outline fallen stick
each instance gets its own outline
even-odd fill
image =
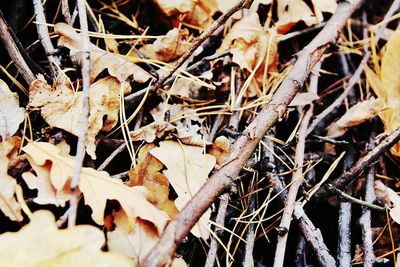
[[[195,195],[192,199],[181,211],[178,217],[170,222],[164,231],[159,241],[142,262],[141,266],[160,266],[169,265],[177,247],[203,214],[221,194],[227,191],[234,182],[242,168],[245,164],[264,135],[276,122],[284,113],[288,105],[303,85],[315,64],[317,63],[330,45],[335,42],[341,29],[351,15],[361,4],[362,0],[342,1],[334,14],[321,31],[302,51],[298,53],[298,58],[292,69],[279,87],[269,103],[265,106],[237,140],[233,146],[230,155],[222,167],[213,174],[208,181]]]

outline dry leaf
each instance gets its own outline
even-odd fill
[[[346,133],[349,128],[356,126],[364,122],[373,118],[380,112],[385,109],[385,104],[382,99],[378,98],[379,99],[371,98],[371,99],[360,102],[355,105],[348,110],[340,119],[336,121],[327,128],[327,132],[328,136],[333,137],[337,137],[342,135]]]
[[[162,37],[157,39],[153,44],[144,45],[140,50],[147,58],[159,60],[165,62],[169,62],[174,60],[181,56],[191,45],[189,41],[189,33],[188,29],[181,29],[175,28],[169,31],[168,31],[166,35]]]
[[[160,160],[167,168],[163,173],[165,174],[178,196],[175,202],[178,209],[182,209],[189,201],[193,196],[206,182],[209,174],[216,164],[216,160],[214,156],[206,154],[203,154],[203,148],[198,146],[192,146],[184,145],[174,141],[164,141],[160,143],[160,147],[152,149],[150,152],[153,156]],[[191,231],[195,236],[207,239],[209,234],[208,222],[211,211],[209,209],[200,219],[198,223],[193,227]]]
[[[378,98],[384,101],[386,108],[378,114],[382,121],[383,122],[385,131],[389,134],[391,133],[400,127],[400,76],[398,75],[400,71],[400,55],[399,51],[400,43],[400,30],[396,30],[385,46],[386,50],[383,55],[382,60],[380,74],[379,76],[366,66],[364,67],[367,79]],[[396,143],[391,149],[391,151],[395,156],[400,156],[400,143]]]
[[[119,180],[110,178],[109,174],[104,171],[100,172],[90,168],[82,168],[79,183],[79,190],[84,194],[85,203],[91,207],[93,220],[100,225],[104,225],[104,212],[107,200],[117,200],[128,217],[130,221],[134,221],[137,216],[154,224],[159,231],[163,231],[169,217],[163,212],[154,207],[147,199],[147,190],[143,187],[138,186],[130,187],[124,184]],[[60,156],[60,150],[55,146],[47,143],[37,142],[29,142],[22,150],[27,153],[27,157],[32,167],[36,170],[41,166],[48,172],[40,179],[49,179],[55,191],[65,190],[73,174],[75,162],[73,158]]]
[[[10,162],[10,159],[16,155],[20,144],[20,137],[11,137],[6,141],[0,142],[0,200],[0,208],[3,213],[9,218],[14,221],[22,221],[23,219],[21,212],[21,206],[17,201],[14,196],[16,190],[19,186],[14,178],[8,175],[8,166]]]
[[[316,16],[317,20],[317,23],[319,23],[323,21],[324,20],[322,12],[333,13],[336,11],[338,5],[336,0],[312,0],[312,3],[314,7],[314,12]]]
[[[211,146],[207,153],[214,156],[216,159],[216,163],[221,166],[221,164],[225,162],[229,155],[230,149],[230,143],[228,139],[224,136],[220,136],[216,138],[214,142]]]
[[[392,206],[389,213],[392,219],[399,224],[400,224],[400,196],[393,190],[382,183],[382,182],[378,180],[374,182],[374,187],[376,194],[377,197],[380,202],[388,206]]]
[[[316,94],[312,92],[303,92],[296,94],[296,95],[290,103],[289,106],[297,106],[301,105],[302,106],[310,104],[314,101],[320,98],[319,97],[317,94]]]
[[[249,72],[256,71],[255,76],[258,86],[263,86],[265,67],[268,71],[272,72],[277,70],[278,57],[277,42],[273,29],[267,32],[260,23],[259,18],[257,13],[250,13],[250,14],[233,25],[233,26],[225,37],[218,51],[224,51],[229,50],[232,54],[232,61]],[[244,96],[251,97],[256,95],[256,90],[250,86],[250,91]]]
[[[34,108],[39,108],[42,116],[47,123],[52,127],[59,127],[77,136],[81,133],[82,101],[83,97],[81,92],[76,92],[71,88],[69,83],[58,82],[54,88],[49,86],[42,76],[38,79],[31,84],[29,91],[30,98],[29,103],[29,107]],[[109,131],[117,124],[118,120],[120,89],[121,84],[116,78],[108,77],[99,80],[90,86],[90,112],[88,128],[88,136],[85,144],[87,152],[94,160],[96,158],[95,149],[96,151],[95,138],[100,130]]]
[[[119,56],[101,49],[93,44],[90,44],[90,78],[92,82],[104,69],[108,69],[109,74],[117,79],[121,82],[125,82],[130,76],[133,76],[133,80],[140,83],[144,83],[152,77],[150,74],[137,65],[124,59]],[[80,62],[82,58],[82,40],[81,35],[76,32],[75,29],[64,23],[57,23],[54,27],[54,32],[60,36],[60,38],[57,45],[68,47],[70,51],[71,58],[75,58]]]
[[[0,136],[3,141],[11,136],[18,130],[20,123],[24,120],[25,112],[24,108],[19,108],[19,99],[18,94],[11,91],[8,86],[4,81],[0,79]]]
[[[40,210],[33,213],[30,223],[26,225],[17,232],[13,233],[8,232],[0,235],[0,266],[26,267],[65,266],[94,266],[113,267],[134,266],[135,262],[127,257],[113,252],[104,252],[100,250],[106,241],[101,230],[93,226],[85,225],[81,225],[62,230],[57,229],[54,217],[50,211]]]
[[[269,39],[272,38],[270,34],[264,30],[260,23],[259,18],[257,13],[251,13],[233,25],[233,26],[223,40],[222,44],[218,50],[223,51],[229,50],[233,56],[232,60],[242,68],[252,72],[260,60],[264,60],[268,46],[269,41],[270,43],[270,49],[268,61],[268,68],[276,69],[277,59],[277,45],[276,41]]]
[[[278,20],[275,25],[277,28],[278,33],[283,34],[287,32],[296,24],[300,21],[304,21],[307,26],[310,26],[318,22],[312,11],[308,6],[303,0],[279,0],[277,3]],[[317,1],[322,3],[322,0]],[[323,0],[324,2],[328,0]]]
[[[147,142],[148,143],[153,143],[156,138],[160,138],[168,134],[168,133],[176,131],[176,130],[175,126],[168,122],[162,121],[157,121],[150,124],[140,128],[134,131],[130,132],[130,134],[132,141],[136,141],[143,140]]]
[[[175,218],[178,212],[174,202],[169,199],[169,182],[165,175],[160,172],[164,165],[157,159],[149,153],[150,150],[156,147],[154,144],[147,144],[140,149],[138,157],[138,163],[134,169],[129,172],[130,181],[129,186],[135,186],[142,185],[146,187],[153,195],[154,201],[154,205],[159,209],[166,212],[171,218]]]

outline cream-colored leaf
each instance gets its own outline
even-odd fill
[[[160,160],[167,168],[164,172],[178,196],[175,202],[178,209],[182,209],[189,201],[193,196],[206,182],[209,174],[216,164],[216,160],[214,156],[206,154],[203,154],[203,148],[199,146],[192,146],[184,145],[174,141],[164,141],[160,143],[160,147],[152,149],[150,152],[153,156]],[[208,225],[207,227],[210,214],[210,210],[208,210],[201,218],[196,226],[191,231],[195,236],[200,237],[207,238],[209,234]]]
[[[275,24],[277,28],[279,33],[283,34],[287,32],[296,24],[300,21],[304,21],[307,26],[310,26],[318,22],[316,18],[311,10],[306,3],[302,0],[279,0],[277,3],[277,8],[278,16],[279,20]],[[327,1],[325,0],[318,0],[321,1]]]
[[[19,99],[18,94],[11,91],[8,86],[4,81],[0,79],[0,136],[3,141],[10,137],[17,131],[20,124],[24,119],[25,113],[24,108],[19,108]]]
[[[10,159],[17,150],[20,143],[20,137],[11,137],[6,141],[0,142],[0,206],[0,210],[9,218],[14,221],[22,221],[23,219],[21,212],[21,208],[20,204],[16,201],[15,196],[16,190],[19,186],[14,178],[8,175],[8,166],[10,162]]]
[[[90,78],[92,82],[102,70],[108,69],[109,74],[117,79],[121,82],[125,82],[129,76],[133,76],[133,80],[140,83],[144,83],[152,77],[150,74],[134,63],[130,62],[115,54],[106,51],[99,48],[93,44],[90,44]],[[58,43],[60,46],[64,46],[70,49],[71,58],[76,58],[77,61],[81,62],[82,56],[82,41],[81,35],[76,32],[74,28],[64,23],[57,23],[54,27],[54,32],[60,36]]]
[[[324,20],[322,12],[333,13],[336,11],[338,5],[336,0],[312,0],[312,3],[314,7],[314,12],[317,18],[318,23],[323,21]]]
[[[104,212],[107,200],[117,200],[130,220],[134,220],[137,216],[154,224],[159,231],[163,231],[169,217],[163,212],[154,207],[147,199],[147,190],[142,186],[130,187],[124,184],[119,180],[110,178],[109,174],[105,171],[100,172],[90,168],[82,168],[79,183],[79,189],[83,194],[85,203],[91,207],[93,220],[100,225],[104,225]],[[59,149],[55,146],[48,143],[38,142],[29,142],[22,150],[29,155],[28,160],[32,166],[44,166],[47,162],[51,162],[48,177],[56,191],[65,190],[72,176],[75,162],[73,158],[61,156]]]
[[[328,136],[333,137],[337,137],[342,135],[346,133],[349,128],[356,126],[364,122],[373,118],[386,108],[385,104],[383,100],[379,98],[377,99],[371,98],[371,99],[360,102],[355,105],[348,110],[340,119],[336,121],[327,128],[327,132]]]
[[[304,92],[302,93],[298,93],[293,99],[289,105],[290,106],[297,106],[301,105],[301,106],[310,104],[314,101],[320,98],[319,97],[317,94],[316,94],[312,92]]]
[[[400,197],[395,191],[388,187],[380,181],[378,180],[379,181],[375,181],[374,186],[375,192],[377,192],[377,197],[380,197],[379,201],[386,205],[391,205],[390,211],[389,213],[392,219],[399,224],[400,224]]]
[[[40,77],[32,83],[29,90],[30,100],[28,105],[32,108],[38,108],[45,121],[52,127],[59,127],[77,136],[81,133],[82,101],[83,97],[81,92],[76,92],[71,88],[69,83],[58,83],[53,89],[44,79]],[[95,149],[96,151],[95,138],[100,130],[109,131],[117,124],[118,120],[120,89],[121,84],[116,78],[108,77],[99,80],[90,86],[90,111],[88,129],[88,136],[85,144],[88,154],[94,159],[96,158]]]
[[[49,211],[39,210],[32,214],[31,221],[17,232],[11,233],[5,233],[0,236],[0,266],[27,267],[39,267],[52,266],[56,267],[69,266],[83,267],[90,266],[113,267],[134,266],[135,262],[127,257],[113,252],[104,252],[100,250],[106,241],[101,230],[93,226],[85,225],[81,225],[62,230],[57,229],[54,217]]]

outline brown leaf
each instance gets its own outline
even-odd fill
[[[16,156],[20,142],[20,137],[11,137],[6,141],[0,142],[0,189],[0,208],[3,213],[9,218],[14,221],[22,221],[23,219],[21,212],[21,206],[17,201],[14,196],[16,190],[19,186],[14,178],[8,175],[8,167],[11,158]]]
[[[166,212],[172,219],[179,213],[173,201],[169,200],[169,182],[165,175],[160,172],[164,165],[157,159],[149,153],[150,150],[156,147],[154,144],[147,144],[140,149],[138,159],[138,163],[134,169],[129,172],[130,181],[129,186],[137,186],[142,185],[146,187],[153,195],[154,201],[154,205],[159,209]]]
[[[168,122],[162,121],[157,121],[150,124],[140,128],[134,131],[130,132],[130,134],[132,141],[136,141],[143,140],[147,142],[148,143],[153,143],[156,138],[160,138],[176,130],[175,126]]]
[[[308,6],[303,0],[280,0],[277,3],[278,18],[280,19],[274,24],[277,28],[278,33],[283,34],[287,32],[295,25],[300,21],[304,21],[307,26],[310,26],[318,22],[312,11]],[[322,1],[328,1],[324,0]]]
[[[106,241],[101,230],[93,226],[87,225],[81,225],[61,230],[57,229],[54,217],[49,211],[43,210],[39,210],[32,214],[31,221],[17,232],[13,233],[9,232],[0,235],[0,258],[1,266],[25,267],[52,266],[56,267],[69,266],[75,266],[79,267],[88,266],[110,267],[119,266],[134,266],[136,262],[123,255],[113,252],[104,252],[100,250]]]
[[[168,220],[168,216],[153,206],[147,199],[148,194],[145,188],[140,186],[130,187],[124,184],[119,180],[113,179],[105,172],[100,172],[90,168],[82,168],[79,183],[79,190],[84,194],[85,203],[91,207],[93,220],[100,225],[104,225],[104,212],[107,200],[117,200],[128,217],[131,223],[137,216],[154,224],[158,231],[162,231]],[[42,178],[46,177],[57,192],[66,188],[72,176],[74,168],[75,162],[73,158],[61,156],[58,148],[51,144],[39,142],[29,142],[22,150],[28,154],[28,160],[33,168],[46,167],[46,164],[50,163],[47,169],[47,173]]]
[[[215,139],[214,143],[210,146],[210,148],[207,153],[214,156],[216,159],[217,164],[220,165],[225,162],[229,155],[230,149],[230,144],[228,139],[224,136],[220,136]]]
[[[108,69],[109,74],[117,79],[121,82],[125,82],[130,76],[133,76],[133,80],[140,83],[143,83],[153,77],[150,74],[137,65],[124,59],[121,57],[112,53],[105,51],[90,43],[90,78],[92,82],[104,69]],[[54,27],[54,32],[60,36],[58,45],[66,47],[70,49],[71,58],[75,58],[80,62],[82,58],[82,41],[81,35],[76,32],[75,29],[64,23],[57,23]]]
[[[178,209],[182,209],[189,201],[193,196],[206,182],[209,174],[214,167],[216,162],[215,157],[207,154],[203,154],[203,148],[198,146],[189,146],[173,141],[165,141],[160,142],[160,146],[151,150],[150,153],[164,164],[168,168],[163,173],[165,174],[178,196],[175,202]],[[195,236],[207,239],[209,234],[208,222],[211,211],[209,209],[201,218],[197,224],[193,227],[191,231]]]
[[[39,108],[42,116],[47,123],[52,127],[59,127],[77,136],[81,133],[82,101],[83,97],[81,92],[77,92],[72,89],[70,83],[57,83],[55,88],[50,87],[42,76],[31,84],[29,91],[30,98],[29,103],[29,108]],[[117,124],[118,120],[120,90],[121,84],[116,78],[108,77],[99,80],[90,86],[90,111],[88,129],[88,136],[85,144],[88,154],[94,159],[96,158],[95,149],[96,151],[95,138],[100,130],[109,131]]]
[[[165,62],[169,62],[174,60],[181,56],[191,45],[189,41],[189,33],[188,29],[181,29],[175,28],[169,31],[168,31],[166,35],[157,39],[153,44],[144,45],[140,50],[141,52],[149,58],[159,60]]]

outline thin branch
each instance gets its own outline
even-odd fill
[[[66,23],[71,26],[72,26],[72,19],[70,11],[69,6],[68,0],[61,0],[61,11]]]
[[[78,138],[77,150],[73,175],[71,182],[71,189],[73,192],[70,202],[70,211],[68,221],[68,227],[71,227],[75,225],[76,221],[79,192],[78,188],[82,166],[85,155],[85,144],[88,132],[88,122],[90,109],[89,105],[90,101],[90,81],[89,77],[90,67],[90,42],[88,32],[88,27],[86,10],[85,5],[85,0],[77,0],[80,21],[82,42],[82,51],[83,55],[82,60],[82,96],[83,98],[82,103],[81,126],[81,131]]]
[[[203,214],[221,194],[228,191],[230,187],[266,132],[270,129],[283,114],[286,108],[303,85],[315,64],[319,61],[322,56],[331,43],[335,42],[341,29],[351,15],[361,4],[362,0],[340,2],[336,11],[326,25],[316,37],[298,54],[298,58],[296,62],[273,96],[271,100],[259,113],[233,145],[231,153],[223,166],[212,175],[208,181],[194,196],[181,211],[177,218],[171,221],[163,233],[159,241],[146,257],[143,262],[143,266],[158,266],[167,264],[175,252],[176,248]]]
[[[126,145],[126,143],[123,143],[111,153],[97,169],[98,171],[102,171],[110,164],[113,159],[125,149]]]
[[[364,171],[371,164],[377,160],[380,156],[391,148],[395,144],[400,141],[400,128],[398,128],[377,146],[366,154],[366,155],[358,160],[349,170],[345,172],[340,176],[331,182],[332,185],[336,187],[340,190],[342,190]],[[328,196],[329,194],[325,188],[321,188],[314,196],[317,198],[323,198]]]
[[[0,9],[0,37],[10,57],[13,61],[18,71],[22,76],[27,83],[31,84],[36,78],[28,66],[17,47],[10,33],[10,29],[5,20],[3,14]]]
[[[189,59],[200,45],[206,40],[222,25],[236,12],[241,9],[246,5],[251,4],[253,0],[240,0],[237,4],[222,15],[216,20],[212,24],[212,25],[199,36],[195,40],[192,45],[177,61],[174,66],[170,69],[159,79],[157,81],[150,89],[150,91],[155,91],[162,87],[165,81],[170,77]],[[125,97],[125,101],[129,101],[143,95],[146,92],[142,90],[130,95]]]
[[[36,25],[39,39],[43,47],[49,62],[50,70],[54,78],[57,78],[61,63],[58,57],[54,56],[55,55],[55,51],[50,39],[48,29],[44,11],[41,0],[33,0],[33,4],[35,15],[36,21]]]

